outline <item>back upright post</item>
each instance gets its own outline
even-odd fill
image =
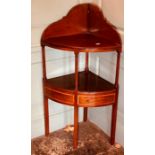
[[[116,72],[115,82],[116,94],[115,101],[112,106],[112,115],[111,130],[111,144],[113,145],[115,142],[115,136],[116,128],[117,114],[118,100],[118,94],[119,88],[118,84],[119,78],[120,61],[120,53],[121,52],[117,51],[117,57]]]
[[[85,66],[86,78],[88,78],[89,64],[89,54],[90,53],[86,52],[85,57]],[[84,109],[83,114],[83,120],[84,122],[87,121],[88,117],[87,118],[88,113],[88,109],[89,108],[85,107],[84,107],[83,111]],[[87,88],[87,82],[85,84]],[[85,80],[87,81],[89,80]]]
[[[75,95],[74,110],[74,149],[76,149],[78,144],[78,107],[77,102],[78,88],[78,67],[79,63],[78,60],[79,62],[78,56],[79,58],[79,52],[76,51],[74,52],[75,56]]]

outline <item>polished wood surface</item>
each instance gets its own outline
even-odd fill
[[[43,80],[46,80],[47,79],[46,74],[46,69],[45,56],[45,48],[46,47],[42,46],[42,66],[43,76]]]
[[[76,148],[78,144],[78,91],[79,79],[78,75],[79,61],[79,52],[76,51],[74,52],[75,56],[75,71],[74,80],[75,78],[74,83],[75,87],[74,92],[74,104],[73,102],[74,108],[74,148]]]
[[[59,103],[66,105],[74,106],[74,138],[73,145],[76,149],[78,145],[78,107],[84,107],[83,116],[83,121],[87,121],[88,107],[95,107],[112,105],[111,135],[111,144],[115,143],[116,120],[117,116],[119,79],[120,58],[120,54],[122,50],[122,46],[120,37],[116,30],[114,26],[107,21],[102,12],[96,5],[88,3],[78,5],[72,8],[67,15],[58,21],[49,25],[44,31],[41,38],[42,54],[43,83],[44,103],[45,125],[45,135],[48,136],[49,132],[49,121],[48,98]],[[47,79],[46,72],[46,61],[45,46],[74,52],[75,58],[75,73],[64,75],[58,77]],[[114,84],[108,81],[93,73],[89,69],[89,52],[110,52],[115,50],[117,53],[117,60],[115,82]],[[85,52],[85,71],[79,72],[79,52]]]
[[[120,37],[116,31],[115,27],[110,24],[103,15],[102,11],[95,5],[89,4],[90,3],[86,4],[81,4],[74,7],[73,7],[67,15],[58,21],[48,26],[44,31],[42,35],[41,41],[41,45],[43,46],[47,46],[59,49],[70,51],[79,50],[77,51],[88,52],[86,51],[92,52],[101,51],[99,52],[116,50],[121,52],[121,41]]]
[[[87,51],[85,55],[85,71],[86,71],[86,77],[88,79],[88,71],[89,71],[89,53]],[[83,120],[84,122],[88,120],[88,108],[87,107],[84,107],[84,109],[83,109]],[[85,83],[85,85],[87,87],[87,82]],[[88,81],[88,80],[87,80]]]
[[[78,73],[78,82],[77,84],[75,78],[76,78],[76,74],[72,74],[64,75],[59,77],[48,79],[44,82],[44,88],[45,96],[47,96],[51,99],[60,103],[74,106],[75,104],[75,93],[77,97],[77,105],[83,107],[94,107],[112,104],[115,100],[116,90],[115,85],[100,77],[89,71],[83,71]],[[75,86],[75,82],[77,85],[78,86]]]
[[[115,84],[116,92],[115,101],[113,105],[112,106],[112,110],[111,125],[111,144],[114,144],[115,142],[115,134],[116,128],[117,114],[118,100],[119,87],[118,82],[119,84],[119,75],[120,61],[120,54],[118,51],[117,56],[117,60],[116,69]]]
[[[45,135],[48,136],[49,132],[49,117],[48,104],[48,97],[44,96],[44,108],[45,122]]]
[[[115,85],[104,79],[97,75],[96,75],[90,71],[88,71],[87,75],[85,71],[80,71],[82,72],[78,72],[78,91],[81,92],[95,93],[96,92],[108,91],[115,90]],[[73,73],[71,74],[65,75],[49,79],[48,78],[45,82],[45,87],[55,88],[56,89],[63,90],[69,92],[74,92],[75,88],[75,74]]]

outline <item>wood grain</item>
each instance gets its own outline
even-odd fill
[[[85,3],[87,4],[81,4],[76,6],[71,9],[67,15],[58,21],[49,25],[44,31],[41,38],[41,45],[44,46],[48,46],[54,48],[61,49],[69,51],[75,51],[75,50],[83,52],[96,52],[96,51],[100,52],[116,50],[121,52],[121,41],[120,37],[117,32],[115,27],[107,21],[102,12],[95,4],[90,4]]]

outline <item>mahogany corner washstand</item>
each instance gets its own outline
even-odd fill
[[[84,107],[83,121],[87,121],[87,113],[88,107],[96,107],[103,106],[112,105],[111,137],[111,144],[114,144],[115,140],[116,121],[117,113],[118,87],[119,72],[120,60],[120,55],[122,46],[120,37],[116,30],[114,26],[107,21],[99,7],[93,4],[87,3],[78,5],[72,8],[67,15],[60,20],[48,26],[44,31],[41,38],[42,55],[43,79],[44,101],[45,127],[45,135],[49,135],[49,124],[48,103],[48,99],[50,99],[63,104],[66,105],[74,106],[74,148],[77,148],[78,142],[78,107]],[[74,52],[75,56],[75,73],[49,79],[47,79],[46,74],[45,46],[66,51]],[[112,51],[116,51],[117,55],[116,71],[115,84],[111,83],[97,75],[89,71],[89,52],[110,52]],[[79,52],[85,52],[85,70],[81,72],[78,71],[79,61]]]

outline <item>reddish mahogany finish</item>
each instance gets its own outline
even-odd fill
[[[48,26],[43,33],[41,40],[41,45],[65,50],[70,51],[83,51],[94,52],[99,51],[101,52],[106,51],[110,51],[114,50],[121,51],[121,41],[119,36],[114,27],[109,23],[108,22],[103,15],[101,10],[95,5],[89,4],[82,4],[76,6],[71,9],[67,15],[60,20]]]
[[[75,74],[70,74],[50,79],[47,79],[44,83],[44,89],[45,95],[49,97],[49,98],[61,103],[68,105],[74,106],[75,102],[75,94],[76,92],[77,93],[77,105],[83,107],[87,107],[87,106],[91,107],[112,104],[114,100],[116,91],[115,85],[105,80],[100,77],[89,71],[84,71],[82,72],[77,72],[78,74],[78,88],[77,92],[76,91],[75,82]]]
[[[90,53],[86,52],[85,59],[85,67],[86,75],[86,79],[89,79],[88,78],[89,64],[89,54]],[[86,120],[87,122],[88,117],[87,119],[88,108],[86,107],[84,107],[83,118],[84,123]],[[86,88],[88,84],[86,81],[85,83]],[[89,80],[85,80],[87,81]]]
[[[88,107],[95,107],[112,105],[111,137],[111,144],[114,144],[115,140],[115,135],[116,125],[118,92],[119,70],[120,63],[121,41],[120,37],[114,27],[107,21],[103,15],[102,11],[95,5],[87,3],[78,5],[72,8],[67,15],[60,20],[48,26],[44,31],[41,38],[42,54],[43,81],[44,99],[45,126],[45,135],[49,135],[49,124],[48,103],[48,99],[50,99],[66,105],[74,106],[74,148],[76,148],[78,144],[78,107],[84,107],[84,112],[83,121],[87,120]],[[71,74],[65,75],[59,77],[48,79],[46,77],[46,73],[45,46],[74,52],[75,56],[75,74]],[[117,51],[117,59],[116,72],[115,85],[89,71],[89,52],[109,52],[112,51]],[[85,70],[81,72],[78,71],[79,59],[79,52],[86,52],[85,63]]]
[[[75,52],[75,80],[74,84],[75,82],[74,97],[74,105],[73,103],[74,107],[74,148],[76,148],[78,144],[78,88],[79,82],[78,78],[79,80],[78,73],[78,66],[79,62],[78,57],[79,59],[79,53],[75,51],[74,54]]]

